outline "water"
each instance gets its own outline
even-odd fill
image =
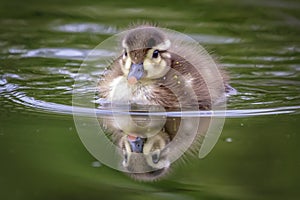
[[[148,1],[141,4],[135,1],[104,2],[90,1],[65,2],[57,1],[42,2],[38,1],[20,2],[12,0],[0,2],[0,115],[1,119],[0,134],[0,193],[6,199],[82,199],[95,198],[157,199],[298,199],[300,175],[299,142],[300,78],[300,38],[300,4],[296,1],[227,1],[223,3],[213,1],[189,2],[179,1],[174,2]],[[210,154],[203,159],[195,157],[188,158],[186,162],[177,162],[169,176],[162,181],[151,183],[142,183],[134,181],[123,174],[100,163],[87,152],[77,134],[72,115],[72,96],[74,79],[82,77],[82,89],[102,73],[105,65],[97,65],[90,74],[77,73],[82,61],[95,46],[113,34],[127,27],[130,23],[143,20],[156,22],[189,35],[201,43],[210,52],[215,55],[230,73],[232,86],[237,89],[238,93],[229,97],[227,107],[227,116],[222,135]],[[84,116],[89,115],[91,108],[79,107],[74,108]],[[190,112],[184,114],[191,117],[199,115],[210,116],[210,112]],[[101,57],[109,57],[113,53],[104,49],[96,53]],[[170,112],[165,115],[177,117],[180,113]],[[81,90],[83,96],[94,89]],[[100,115],[105,113],[97,111]]]

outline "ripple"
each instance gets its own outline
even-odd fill
[[[197,41],[201,43],[210,44],[226,44],[237,43],[241,42],[241,39],[228,37],[222,36],[207,35],[201,34],[188,34],[190,37]]]
[[[119,32],[119,31],[116,27],[99,24],[91,23],[73,23],[71,24],[67,24],[56,26],[55,25],[52,29],[56,31],[75,33],[87,33],[106,34],[115,34]],[[242,40],[241,39],[229,37],[200,34],[188,34],[190,37],[197,41],[201,43],[212,44],[223,44],[238,43]],[[130,12],[132,12],[136,13],[141,11],[141,9],[126,9]]]
[[[294,72],[286,71],[271,71],[269,72],[252,72],[253,75],[255,75],[263,77],[269,77],[267,76],[276,77],[283,77],[287,78],[293,76],[295,76],[295,73]]]
[[[110,57],[115,55],[115,53],[110,51],[97,49],[98,50],[94,50],[92,55],[93,56],[89,55],[92,51],[93,50],[82,49],[62,48],[40,48],[38,49],[28,50],[24,53],[21,54],[21,57],[33,57],[52,58],[65,59],[78,60],[82,60],[87,58],[91,60],[96,59],[100,57]]]
[[[97,68],[91,73],[83,74],[79,74],[75,68],[63,67],[58,69],[55,67],[48,67],[43,69],[38,78],[31,79],[22,74],[22,76],[11,73],[5,73],[0,78],[0,95],[19,105],[30,107],[32,111],[47,112],[71,115],[76,114],[84,116],[91,116],[96,113],[98,115],[111,115],[112,111],[96,108],[99,103],[96,99],[90,100],[94,102],[95,108],[87,108],[82,105],[78,105],[74,107],[70,105],[64,105],[72,102],[63,99],[69,99],[72,92],[80,93],[83,97],[90,93],[94,93],[96,89],[90,86],[89,82],[93,82],[101,71]],[[241,117],[267,115],[282,114],[288,114],[299,113],[299,95],[296,95],[293,85],[299,85],[299,81],[288,81],[272,80],[272,83],[268,82],[255,80],[255,82],[242,81],[244,82],[239,84],[238,92],[233,89],[230,94],[236,96],[228,98],[230,103],[236,107],[225,111],[205,111],[183,112],[171,112],[151,113],[151,115],[161,115],[169,117],[171,116],[176,117],[182,116],[193,117],[209,116],[222,117]],[[75,86],[79,89],[74,91],[74,86],[71,82],[76,78],[82,80],[81,86]],[[50,80],[46,77],[50,74],[63,77],[51,81],[52,87],[48,87]],[[149,115],[149,113],[133,113],[121,113],[119,114],[142,115]],[[281,88],[284,82],[287,88]],[[266,98],[271,95],[276,98]],[[248,102],[247,107],[244,103]],[[263,108],[267,106],[272,108]],[[52,102],[56,100],[60,102]],[[44,85],[47,87],[40,87]],[[262,84],[267,83],[267,85]],[[249,109],[244,109],[246,107]]]
[[[240,57],[232,56],[227,56],[227,59],[237,60],[250,61],[248,60],[252,61],[269,62],[277,62],[290,61],[294,61],[298,59],[297,57],[291,56],[238,56]]]
[[[74,23],[70,24],[66,24],[57,26],[54,26],[52,29],[56,31],[66,32],[70,32],[75,33],[73,32],[80,33],[89,33],[108,34],[114,34],[118,32],[116,28],[112,26],[108,26],[100,24],[90,23]]]
[[[91,108],[75,106],[61,104],[49,102],[38,100],[33,97],[26,96],[25,92],[10,92],[10,95],[6,95],[7,98],[14,102],[34,109],[34,111],[47,112],[59,114],[76,115],[88,117],[95,117],[95,114],[100,117],[101,116],[112,116],[116,114],[121,115],[146,116],[153,116],[176,117],[217,117],[236,118],[254,116],[272,115],[285,114],[299,114],[300,110],[300,106],[291,106],[272,108],[250,109],[224,110],[206,111],[182,111],[160,112],[151,112],[153,113],[145,112],[127,112],[112,110],[105,110],[97,108]],[[8,86],[9,91],[13,90],[18,86],[14,85],[12,88]]]

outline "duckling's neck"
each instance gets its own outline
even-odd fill
[[[111,91],[109,94],[109,98],[110,98],[112,102],[121,102],[125,103],[125,102],[141,104],[154,104],[153,100],[151,100],[151,95],[153,88],[153,81],[143,80],[135,84],[129,84],[126,77],[125,76],[121,76],[117,78],[110,84]]]

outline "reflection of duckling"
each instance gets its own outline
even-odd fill
[[[226,76],[218,74],[220,71],[213,66],[214,62],[203,52],[196,51],[189,44],[185,45],[177,40],[176,36],[171,34],[167,34],[162,30],[156,27],[148,26],[141,26],[128,31],[122,41],[123,51],[123,55],[117,58],[112,64],[111,68],[101,80],[99,85],[101,97],[114,104],[130,103],[132,105],[139,105],[160,106],[167,110],[186,108],[209,109],[224,96],[224,88],[226,84]],[[124,157],[123,166],[133,173],[136,178],[151,180],[161,176],[165,170],[169,167],[169,163],[166,158],[168,153],[163,151],[165,147],[174,137],[170,130],[173,125],[180,126],[177,122],[168,121],[157,135],[145,135],[144,131],[131,126],[126,120],[120,119],[116,121],[109,123],[112,129],[117,129],[127,135],[119,135],[116,137],[120,147],[124,149]],[[146,126],[145,131],[150,128]],[[174,132],[178,131],[175,127]],[[152,140],[156,140],[155,144]],[[143,156],[143,160],[139,156]],[[141,170],[145,170],[143,174]]]
[[[193,117],[189,118],[173,117],[167,117],[165,121],[163,116],[152,119],[154,122],[154,126],[139,126],[135,129],[134,125],[143,123],[151,118],[145,114],[141,116],[131,116],[134,120],[127,124],[130,126],[131,131],[127,130],[123,131],[123,126],[119,126],[119,122],[123,123],[122,117],[117,116],[102,116],[99,118],[100,122],[115,145],[120,149],[118,152],[122,153],[123,160],[119,169],[126,172],[135,179],[147,181],[155,180],[165,175],[169,171],[171,163],[181,157],[189,147],[191,153],[197,153],[208,128],[210,123],[210,118],[204,117]],[[165,123],[162,129],[155,134],[152,133],[145,137],[144,134],[149,128],[155,130],[155,121],[159,121],[160,117]]]

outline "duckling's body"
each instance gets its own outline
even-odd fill
[[[224,95],[224,90],[227,81],[227,77],[222,70],[215,71],[216,66],[208,66],[213,63],[210,59],[204,52],[194,51],[194,49],[189,49],[190,45],[184,45],[179,41],[170,41],[159,28],[149,26],[142,26],[136,28],[129,32],[122,42],[124,50],[123,55],[117,58],[112,64],[110,69],[105,75],[100,84],[100,96],[107,100],[117,101],[126,99],[131,103],[135,103],[160,105],[166,108],[178,108],[181,106],[188,106],[192,103],[190,98],[192,94],[187,94],[187,90],[192,90],[197,99],[197,103],[200,109],[208,109]],[[142,63],[143,67],[144,75],[138,79],[131,74],[131,65],[138,65]],[[153,58],[154,53],[157,49],[159,53],[159,57]],[[135,83],[130,83],[132,76]],[[158,39],[152,39],[161,35]]]
[[[122,41],[123,51],[122,55],[116,58],[102,78],[99,85],[100,97],[113,104],[122,104],[154,106],[162,107],[166,110],[190,110],[199,109],[204,110],[211,109],[218,101],[224,101],[227,78],[223,71],[219,69],[211,58],[204,50],[198,50],[195,46],[188,43],[182,42],[182,39],[175,35],[165,33],[162,29],[151,26],[139,26],[127,32]],[[132,166],[124,165],[135,174],[140,174],[143,180],[145,176],[150,180],[160,177],[163,174],[161,168],[169,168],[166,150],[169,143],[173,141],[174,135],[179,129],[180,124],[187,124],[183,134],[190,131],[189,126],[200,126],[200,124],[192,120],[191,123],[167,119],[167,123],[158,131],[165,137],[159,137],[152,134],[148,136],[140,129],[130,128],[130,124],[121,122],[108,122],[117,136],[117,143],[119,147],[123,148],[126,153],[126,160],[128,157],[127,153],[143,153],[146,157],[157,151],[163,152],[164,156],[162,159],[164,164],[159,163],[160,159],[154,164],[149,164],[153,170],[161,173],[134,173],[136,172],[131,169],[141,168],[133,165],[140,162],[130,162]],[[177,144],[176,148],[180,148],[185,149],[185,142],[187,137],[191,137],[190,142],[195,141],[198,137],[194,135],[190,136],[182,135],[176,139]],[[160,143],[165,145],[155,146],[153,141],[146,153],[143,147],[152,142],[151,138],[155,138]],[[203,136],[205,131],[208,126],[206,122],[205,128],[201,127],[197,128],[198,134]],[[137,148],[136,144],[143,144],[141,149]],[[141,143],[141,138],[144,138]],[[136,161],[140,160],[135,158]]]

